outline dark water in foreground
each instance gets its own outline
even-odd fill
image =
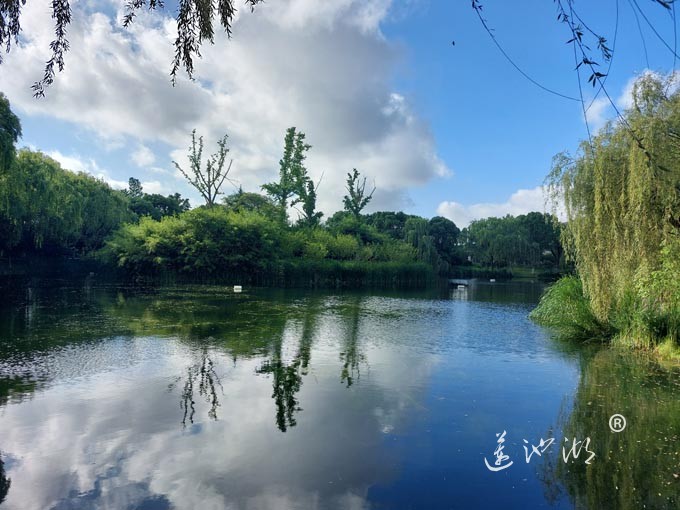
[[[0,304],[0,509],[297,509],[582,508],[603,509],[680,509],[680,371],[637,355],[558,342],[526,318],[542,290],[535,284],[480,284],[466,291],[425,294],[373,294],[248,290],[240,295],[219,287],[181,287],[147,291],[91,283],[34,285],[3,292]],[[562,447],[590,439],[578,457],[564,462]],[[527,462],[523,446],[538,445],[541,439],[555,442]],[[627,417],[627,429],[614,434],[607,423],[615,412]],[[501,462],[496,466],[497,435],[505,431]]]

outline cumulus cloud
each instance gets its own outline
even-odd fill
[[[78,155],[66,155],[56,150],[45,153],[50,157],[59,163],[65,169],[77,173],[86,173],[91,175],[106,182],[114,189],[126,189],[128,185],[127,181],[116,180],[109,175],[109,172],[101,168],[94,159],[83,158]]]
[[[143,145],[139,145],[139,147],[132,153],[131,158],[136,165],[140,167],[144,167],[152,165],[156,160],[154,153],[148,147]]]
[[[103,145],[126,143],[132,147],[134,163],[147,167],[163,156],[184,164],[192,128],[205,136],[206,155],[214,150],[216,141],[227,132],[234,162],[231,176],[247,190],[257,191],[262,183],[276,179],[286,127],[295,126],[306,132],[313,147],[308,156],[308,167],[315,181],[323,176],[318,205],[328,213],[340,208],[346,173],[355,167],[378,186],[373,207],[400,208],[409,203],[407,189],[451,172],[438,156],[428,125],[410,108],[408,101],[393,89],[392,77],[400,52],[381,34],[380,25],[392,7],[389,0],[340,0],[325,2],[289,0],[262,4],[255,13],[241,12],[234,26],[235,37],[229,42],[220,31],[215,45],[203,48],[203,58],[196,63],[195,83],[181,76],[175,88],[171,86],[167,72],[173,55],[174,19],[142,12],[129,31],[119,28],[120,12],[114,18],[100,12],[88,12],[80,3],[74,6],[74,22],[69,31],[72,50],[68,53],[66,71],[60,74],[43,101],[32,98],[29,86],[39,75],[46,59],[53,26],[49,14],[38,4],[27,4],[22,15],[26,33],[19,46],[7,56],[0,79],[0,87],[23,114],[46,116],[68,121],[97,135]],[[150,141],[167,144],[169,153],[153,155],[148,149]]]
[[[605,125],[608,120],[610,112],[610,101],[605,97],[599,97],[592,101],[592,103],[586,110],[586,120],[593,131],[596,131]]]
[[[481,203],[466,205],[453,201],[444,201],[438,205],[437,214],[452,220],[459,227],[466,227],[474,220],[490,217],[502,217],[509,214],[515,216],[534,211],[547,212],[544,190],[542,186],[531,189],[521,189],[512,194],[504,203]],[[558,216],[563,216],[562,212],[558,212]]]

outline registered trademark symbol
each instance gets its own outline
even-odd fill
[[[615,414],[610,417],[609,422],[609,426],[612,432],[617,433],[623,431],[626,427],[626,420],[624,416],[620,414]]]

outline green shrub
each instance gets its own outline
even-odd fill
[[[359,246],[357,239],[349,235],[343,234],[338,234],[330,238],[327,246],[328,250],[328,258],[339,260],[351,260],[357,257]]]
[[[328,253],[328,249],[322,242],[312,241],[307,241],[304,246],[303,253],[304,258],[312,260],[321,260],[325,258]]]
[[[600,322],[593,313],[588,300],[583,293],[583,289],[580,279],[574,276],[568,276],[562,278],[549,287],[542,297],[538,305],[530,314],[531,319],[537,323],[555,330],[559,335],[570,339],[591,340],[597,339],[602,340],[611,336],[613,332],[611,327]]]
[[[130,272],[141,274],[175,271],[193,274],[233,273],[256,274],[265,270],[267,266],[281,256],[281,241],[279,232],[273,222],[257,213],[249,211],[233,212],[220,207],[195,209],[176,217],[166,217],[158,221],[144,217],[138,225],[129,224],[120,229],[107,243],[102,256]]]

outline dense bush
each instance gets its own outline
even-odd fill
[[[135,223],[126,224],[112,236],[100,254],[103,259],[125,270],[128,274],[145,275],[181,274],[209,278],[234,278],[240,281],[255,281],[273,283],[341,286],[345,285],[376,284],[393,286],[424,285],[434,274],[430,265],[418,263],[414,248],[405,243],[382,237],[382,243],[362,244],[358,239],[346,234],[335,234],[321,227],[295,229],[283,228],[279,220],[266,217],[250,210],[230,210],[224,207],[199,208],[177,216],[163,218],[159,221],[146,217]]]
[[[196,209],[175,217],[167,217],[157,221],[145,216],[138,224],[127,224],[114,234],[102,252],[102,257],[134,274],[156,274],[169,271],[184,273],[212,275],[221,272],[231,274],[257,274],[263,272],[282,255],[281,233],[273,222],[257,213],[248,211],[234,212],[221,207],[205,208]]]

